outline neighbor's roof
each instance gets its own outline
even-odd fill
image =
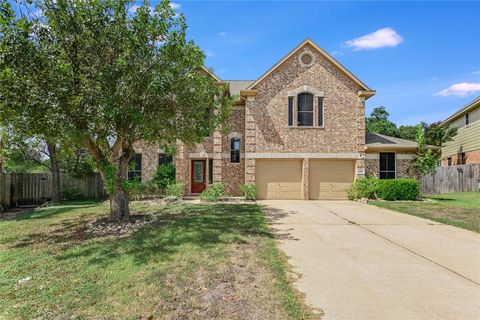
[[[255,81],[253,80],[225,80],[225,82],[229,83],[230,87],[230,93],[232,96],[240,93],[240,90],[244,90]]]
[[[385,149],[408,148],[417,148],[418,146],[417,142],[398,138],[375,133],[366,132],[366,143],[367,149],[378,149],[380,148]],[[425,146],[431,148],[434,146]]]
[[[468,112],[474,109],[475,108],[480,106],[480,96],[479,96],[472,101],[464,106],[459,110],[455,113],[449,117],[441,123],[442,126],[447,124],[458,118]]]
[[[272,67],[258,79],[250,85],[247,89],[254,89],[256,85],[266,78],[270,74],[287,60],[299,50],[303,47],[308,44],[316,50],[334,65],[362,89],[364,93],[367,98],[373,96],[375,93],[375,91],[371,89],[348,70],[330,55],[311,40],[308,38],[302,42],[277,63]]]

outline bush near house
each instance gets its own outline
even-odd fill
[[[175,183],[175,165],[170,163],[170,164],[163,165],[159,165],[156,172],[155,176],[152,181],[156,184],[161,193],[164,193],[167,186]]]
[[[201,193],[200,198],[201,200],[210,201],[215,201],[219,199],[224,193],[224,187],[222,183],[218,182],[217,182],[208,187]]]
[[[255,184],[244,184],[240,186],[240,190],[247,200],[255,200],[256,198],[256,196],[257,188]]]
[[[388,179],[382,180],[371,177],[356,180],[349,189],[349,199],[356,199],[364,198],[371,199],[381,199],[390,201],[399,200],[416,200],[419,195],[419,182],[414,179]]]
[[[172,183],[168,185],[167,185],[163,193],[164,193],[165,196],[173,196],[179,198],[180,198],[183,196],[184,192],[184,184],[182,183]]]

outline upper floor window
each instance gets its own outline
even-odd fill
[[[231,163],[240,163],[240,138],[232,138],[231,141]]]
[[[466,113],[465,116],[465,125],[469,125],[470,124],[469,113]]]
[[[318,125],[319,127],[323,127],[323,97],[318,97]]]
[[[166,165],[172,163],[172,156],[164,153],[159,153],[158,156],[158,165]]]
[[[137,178],[141,180],[142,172],[142,154],[137,154],[133,155],[135,156],[131,159],[129,166],[128,173],[128,179],[131,180]]]
[[[313,99],[313,95],[309,93],[300,93],[297,97],[297,126],[313,126],[314,120],[314,112]]]
[[[294,97],[288,97],[288,126],[293,126],[294,109],[293,102]]]

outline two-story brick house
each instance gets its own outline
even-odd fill
[[[353,181],[366,175],[390,178],[407,176],[406,169],[418,148],[415,142],[374,134],[367,134],[365,130],[365,101],[376,93],[351,73],[331,56],[308,38],[294,49],[257,80],[251,81],[241,80],[227,81],[230,85],[230,94],[238,96],[229,123],[229,133],[216,132],[194,147],[179,146],[174,158],[177,181],[185,183],[185,194],[196,194],[202,192],[209,183],[222,182],[228,194],[238,194],[240,184],[253,183],[257,185],[259,199],[344,199],[348,188]],[[137,143],[135,147],[137,166],[141,171],[142,179],[147,180],[153,177],[157,165],[167,158],[157,149]],[[217,81],[221,81],[216,75],[211,74]]]

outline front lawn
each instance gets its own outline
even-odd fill
[[[86,232],[88,222],[107,214],[108,206],[90,202],[83,202],[45,208],[25,214],[12,221],[0,221],[0,319],[75,319],[79,318],[160,319],[302,319],[313,317],[287,279],[287,264],[284,255],[277,249],[260,206],[249,204],[196,205],[190,204],[178,204],[167,206],[133,206],[134,214],[161,215],[161,219],[125,237],[92,235]]]
[[[369,201],[369,203],[380,207],[425,218],[442,223],[478,232],[480,232],[480,192],[465,192],[463,193],[451,193],[439,195],[424,195],[425,201]]]

